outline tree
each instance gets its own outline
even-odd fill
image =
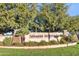
[[[29,10],[30,15],[29,13],[29,20],[28,22],[29,28],[32,32],[33,31],[37,32],[38,25],[34,22],[35,19],[38,14],[37,8],[37,4],[29,4],[29,8],[30,12]]]
[[[66,29],[66,26],[67,26],[67,21],[68,21],[68,15],[67,15],[68,6],[66,6],[65,4],[53,4],[53,9],[52,10],[54,11],[54,14],[56,17],[55,17],[55,20],[56,20],[56,29],[55,30],[60,30],[60,31]],[[54,10],[53,9],[54,9]]]
[[[67,29],[67,26],[65,25],[69,25],[67,23],[69,22],[68,17],[68,15],[66,14],[68,7],[64,4],[41,4],[43,5],[42,10],[40,14],[40,16],[42,16],[45,20],[46,18],[46,22],[47,21],[45,26],[43,26],[45,29],[46,30],[47,29],[52,32],[55,31],[64,31],[62,30]],[[42,25],[42,24],[41,23],[41,25]],[[45,28],[45,27],[46,27],[47,28]]]
[[[29,31],[38,32],[38,31],[41,32],[49,32],[62,31],[66,29],[66,30],[71,31],[79,31],[79,26],[78,28],[79,23],[78,23],[79,21],[78,18],[79,20],[78,16],[74,17],[69,17],[71,16],[67,15],[67,11],[69,6],[68,6],[64,4],[52,3],[54,4],[50,3],[52,4],[39,4],[41,5],[39,9],[38,6],[39,8],[38,4],[31,4],[33,3],[29,4],[27,3],[21,4],[23,3],[16,4],[18,3],[14,4],[10,3],[11,4],[7,3],[3,3],[5,4],[0,4],[0,32],[5,32],[3,31],[11,29],[13,30],[17,29],[21,31],[19,32],[24,32],[22,33],[26,32],[28,33]],[[25,28],[26,30],[26,31],[24,30]]]
[[[28,4],[16,4],[16,9],[15,9],[16,13],[15,13],[15,19],[17,20],[15,21],[18,24],[17,29],[19,29],[18,32],[20,32],[21,34],[23,34],[23,35],[27,33],[28,30],[28,21],[29,21],[29,9],[28,9]],[[24,29],[26,29],[26,31]],[[25,31],[23,32],[23,30]],[[26,33],[23,33],[26,32]]]
[[[15,8],[11,6],[14,4],[0,4],[0,17],[1,15],[0,20],[0,30],[4,31],[9,29],[13,29],[18,25],[13,21],[15,20],[13,16],[14,16],[14,12],[13,8]]]
[[[54,17],[52,16],[54,16],[52,12],[51,14],[50,5],[48,4],[42,4],[42,5],[41,9],[39,13],[35,19],[36,23],[37,24],[40,31],[44,32],[48,30],[49,27],[49,31],[52,31],[52,26],[53,28],[52,23],[54,21]]]
[[[68,29],[69,31],[74,33],[79,31],[79,16],[73,16],[68,18],[70,18],[70,23],[68,24],[70,24]]]

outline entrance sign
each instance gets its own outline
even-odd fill
[[[51,33],[45,32],[32,32],[27,35],[25,35],[22,41],[25,42],[23,41],[27,42],[32,41],[39,42],[43,40],[44,41],[48,42],[50,40],[55,40],[56,41],[61,39],[61,35],[63,35],[63,32],[49,32]],[[16,38],[18,37],[14,38],[14,42],[15,41],[21,42],[21,37]],[[8,36],[6,36],[0,35],[0,41],[3,41],[5,37],[8,37]],[[13,37],[14,36],[10,36],[9,37]]]
[[[49,41],[49,36],[50,38],[50,40],[55,40],[56,42],[58,38],[62,36],[60,35],[64,35],[63,34],[62,32],[49,32],[51,33],[45,32],[32,32],[27,35],[25,35],[25,40],[26,42],[30,41],[34,41],[39,42],[42,40],[47,41]]]

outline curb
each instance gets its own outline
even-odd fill
[[[21,47],[9,46],[0,46],[0,48],[6,48],[19,49],[42,49],[53,48],[57,48],[64,47],[73,46],[77,44],[77,42],[73,43],[65,44],[54,45],[42,46],[30,46],[32,47],[26,46]]]

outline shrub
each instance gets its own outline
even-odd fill
[[[49,45],[58,44],[58,42],[54,40],[48,42]]]
[[[0,46],[3,46],[3,42],[0,42]]]
[[[76,43],[79,44],[79,41]]]
[[[26,42],[25,41],[24,46],[40,46],[49,45],[58,44],[58,42],[54,40],[52,41],[47,42],[42,40],[43,41],[38,42],[28,41],[30,42]]]
[[[25,46],[21,43],[13,43],[12,46]]]
[[[66,42],[71,42],[71,36],[62,36],[61,40],[60,41],[61,44],[68,43]]]
[[[13,45],[12,44],[12,39],[7,37],[3,40],[3,44],[7,46]]]
[[[28,41],[30,42],[25,42],[24,45],[27,46],[38,46],[38,42]]]
[[[38,47],[40,45],[48,45],[48,43],[47,42],[42,40],[42,41],[38,43]]]
[[[66,44],[68,42],[64,39],[61,39],[60,42],[60,44]]]
[[[78,38],[76,34],[75,34],[71,36],[71,41],[73,42],[77,42],[78,40]]]

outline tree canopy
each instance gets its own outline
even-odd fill
[[[20,29],[20,31],[18,32],[23,32],[24,35],[25,33],[30,31],[35,32],[46,32],[50,31],[48,32],[60,31],[67,30],[73,32],[79,31],[79,22],[78,24],[79,20],[79,17],[77,16],[69,16],[67,13],[68,8],[70,7],[62,3],[61,4],[57,3],[45,4],[37,4],[33,3],[35,4],[29,3],[17,3],[19,4],[15,3],[0,3],[0,33],[1,33],[8,30],[13,29],[11,30]]]

